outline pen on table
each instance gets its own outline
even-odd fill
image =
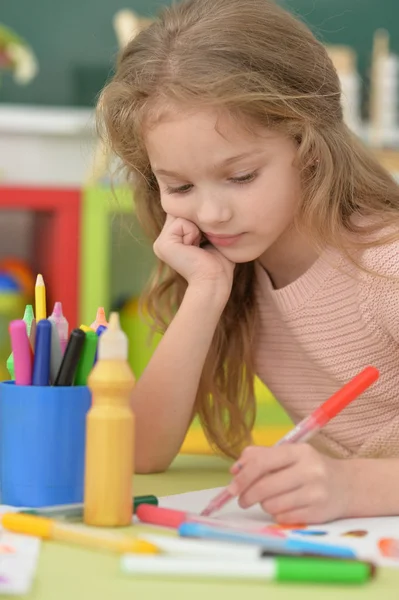
[[[147,542],[137,540],[131,537],[95,532],[80,525],[73,525],[55,521],[44,517],[19,513],[5,513],[0,518],[2,526],[7,530],[16,533],[38,537],[40,538],[73,544],[97,550],[107,551],[121,554],[126,553],[134,553],[153,554],[158,553],[158,549],[154,545]]]
[[[75,503],[77,504],[59,505],[29,509],[27,508],[20,511],[25,514],[31,514],[49,517],[53,517],[69,519],[79,519],[83,517],[83,511],[84,507],[83,503]],[[133,497],[133,511],[134,513],[141,504],[158,506],[158,498],[153,495],[146,495],[144,496],[139,496]]]
[[[164,507],[156,506],[147,503],[143,503],[138,506],[136,511],[137,517],[142,523],[146,523],[157,526],[178,529],[182,523],[199,523],[215,527],[219,527],[244,533],[253,533],[255,532],[279,538],[286,538],[286,536],[279,528],[268,527],[263,524],[246,526],[237,525],[232,522],[225,522],[213,518],[203,517],[196,514],[185,511],[177,510]]]
[[[278,538],[267,534],[256,532],[241,532],[236,530],[197,523],[191,522],[184,522],[178,529],[179,535],[183,537],[196,538],[244,544],[250,544],[258,546],[262,546],[263,550],[276,554],[286,554],[301,555],[305,554],[341,558],[356,558],[356,554],[353,549],[348,546],[309,541],[308,539],[286,538]]]
[[[15,383],[18,385],[31,385],[32,379],[32,354],[28,336],[26,323],[22,320],[15,320],[9,323],[9,330],[14,361],[15,379]]]
[[[49,318],[50,322],[55,324],[58,332],[60,343],[62,355],[64,354],[68,340],[69,325],[67,320],[63,314],[62,303],[58,301],[54,304],[53,312]]]
[[[37,324],[40,320],[47,318],[46,305],[46,292],[44,280],[42,275],[38,274],[36,281],[35,290],[35,304],[36,320]]]
[[[26,305],[22,321],[23,320],[26,324],[27,332],[28,337],[30,337],[31,327],[32,329],[32,324],[35,320],[34,317],[33,305]],[[10,375],[11,380],[15,380],[14,359],[12,351],[9,357],[8,357],[6,365],[8,371]],[[34,348],[32,346],[32,354]]]
[[[93,368],[97,348],[98,338],[97,334],[93,331],[87,331],[85,334],[85,338],[80,358],[77,366],[74,385],[82,386],[87,385],[87,381],[89,374]]]
[[[81,354],[85,339],[85,333],[80,329],[77,328],[72,330],[61,364],[59,371],[54,382],[54,386],[73,386],[76,370]]]
[[[49,385],[50,379],[50,368],[51,346],[51,331],[52,327],[50,322],[46,319],[42,319],[37,324],[34,361],[33,366],[32,385],[39,386],[45,386]]]
[[[278,441],[276,445],[280,445],[286,443],[293,443],[304,442],[308,440],[333,418],[343,410],[346,406],[360,395],[377,380],[379,376],[379,372],[375,367],[369,366],[362,371],[340,389],[321,405],[310,415],[297,424],[288,434]],[[217,495],[200,514],[204,516],[208,516],[220,509],[233,498],[227,488]]]
[[[150,556],[146,557],[129,555],[121,557],[121,569],[128,574],[153,576],[157,575],[175,577],[190,577],[199,576],[205,578],[251,579],[267,581],[320,583],[351,584],[360,584],[366,582],[375,576],[375,566],[367,562],[333,560],[320,558],[277,556],[255,561],[230,561],[222,557],[210,560],[202,557],[200,561],[193,557],[188,558],[169,556]]]
[[[63,353],[61,348],[61,344],[60,340],[59,333],[56,323],[48,319],[51,324],[51,344],[50,367],[50,380],[53,385],[54,383],[62,362]]]

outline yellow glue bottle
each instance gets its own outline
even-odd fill
[[[132,495],[132,481],[134,466],[134,416],[130,402],[130,396],[135,384],[135,378],[127,361],[128,351],[128,342],[127,337],[120,327],[118,313],[111,313],[108,329],[100,336],[98,347],[98,359],[88,378],[88,385],[92,393],[92,405],[87,415],[86,428],[85,480],[84,499],[84,521],[87,525],[108,527],[125,526],[131,523],[133,511]]]

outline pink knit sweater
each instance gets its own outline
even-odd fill
[[[260,318],[255,354],[257,374],[296,423],[306,416],[364,367],[372,365],[380,370],[380,379],[326,426],[314,439],[314,445],[330,455],[340,457],[399,457],[399,243],[363,251],[362,262],[366,268],[392,278],[378,277],[358,269],[336,251],[328,251],[303,275],[291,284],[279,290],[274,289],[266,272],[260,264],[256,263],[258,305]]]

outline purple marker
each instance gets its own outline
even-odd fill
[[[49,317],[49,321],[55,323],[58,333],[61,346],[61,350],[62,354],[64,354],[68,341],[69,325],[67,319],[63,316],[62,303],[60,302],[55,302],[55,303],[52,315]]]

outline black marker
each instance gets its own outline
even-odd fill
[[[77,367],[81,354],[85,340],[86,335],[84,331],[76,327],[71,333],[58,373],[54,382],[54,386],[71,386],[74,384],[74,380]]]

